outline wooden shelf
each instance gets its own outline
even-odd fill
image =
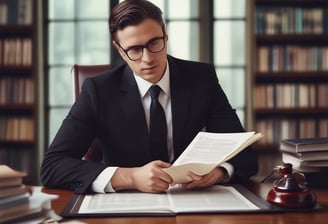
[[[21,36],[19,37],[31,36],[33,33],[33,25],[0,25],[0,31],[1,29],[0,36],[1,37]]]
[[[33,72],[33,67],[31,66],[0,66],[0,76],[5,75],[27,75],[31,76]]]
[[[24,147],[32,147],[35,143],[35,141],[19,140],[0,140],[0,143],[2,147],[19,147],[17,148]]]
[[[251,147],[255,148],[253,149],[261,153],[271,153],[269,154],[275,153],[279,153],[279,149],[280,145],[278,144],[264,144],[258,143],[260,144],[256,144]]]
[[[294,83],[309,82],[317,83],[328,82],[328,71],[307,71],[303,72],[287,71],[280,71],[276,72],[255,72],[255,79],[256,83],[277,83],[286,82],[290,83],[290,82]]]
[[[12,115],[16,111],[20,113],[25,113],[31,111],[35,109],[35,105],[33,104],[0,104],[0,110],[4,112],[2,113],[10,112]]]
[[[255,4],[258,6],[279,6],[283,7],[290,6],[294,6],[311,7],[318,7],[327,6],[328,4],[328,2],[325,0],[255,0]]]
[[[317,116],[321,116],[325,117],[328,116],[327,114],[328,108],[287,108],[285,109],[254,109],[254,112],[256,116],[260,118],[269,117],[289,117],[293,118],[297,117],[308,118],[312,118]]]
[[[276,34],[268,35],[262,34],[256,35],[256,40],[257,44],[262,45],[277,45],[279,44],[284,45],[288,44],[289,46],[290,44],[297,45],[309,45],[313,46],[314,45],[318,46],[323,45],[327,45],[328,43],[328,33],[323,33],[325,34]]]

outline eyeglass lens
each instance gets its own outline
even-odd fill
[[[132,60],[136,60],[140,59],[143,55],[143,49],[146,48],[151,52],[153,53],[157,53],[163,50],[165,46],[164,38],[162,36],[161,38],[155,39],[144,46],[138,46],[132,47],[127,50],[126,51],[127,56]]]

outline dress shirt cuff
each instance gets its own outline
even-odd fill
[[[226,169],[228,176],[224,181],[223,183],[227,183],[232,177],[234,172],[234,166],[233,168],[232,164],[225,162],[219,165],[219,167],[221,167],[225,169]]]
[[[105,193],[110,192],[114,192],[116,191],[112,188],[111,181],[110,181],[114,173],[118,167],[108,167],[102,171],[93,182],[92,185],[92,191],[98,193]]]

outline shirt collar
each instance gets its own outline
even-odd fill
[[[170,86],[169,63],[167,63],[166,69],[163,76],[159,82],[155,84],[159,85],[164,93],[169,96],[170,94]],[[142,98],[146,95],[151,85],[153,85],[154,84],[143,79],[139,76],[134,73],[134,74],[137,84],[141,97]]]

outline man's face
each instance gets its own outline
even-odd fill
[[[147,19],[143,21],[143,22],[136,26],[129,26],[117,32],[117,38],[119,45],[123,48],[122,50],[115,42],[114,44],[122,57],[133,71],[135,73],[142,78],[152,83],[158,82],[161,78],[166,68],[167,58],[167,50],[166,45],[167,41],[167,37],[166,35],[164,41],[165,43],[165,47],[162,51],[155,53],[150,52],[147,48],[143,48],[143,54],[141,58],[135,61],[130,60],[126,54],[123,50],[124,49],[128,49],[134,46],[144,45],[148,43],[155,38],[161,37],[164,35],[162,27],[155,21],[151,19]]]

